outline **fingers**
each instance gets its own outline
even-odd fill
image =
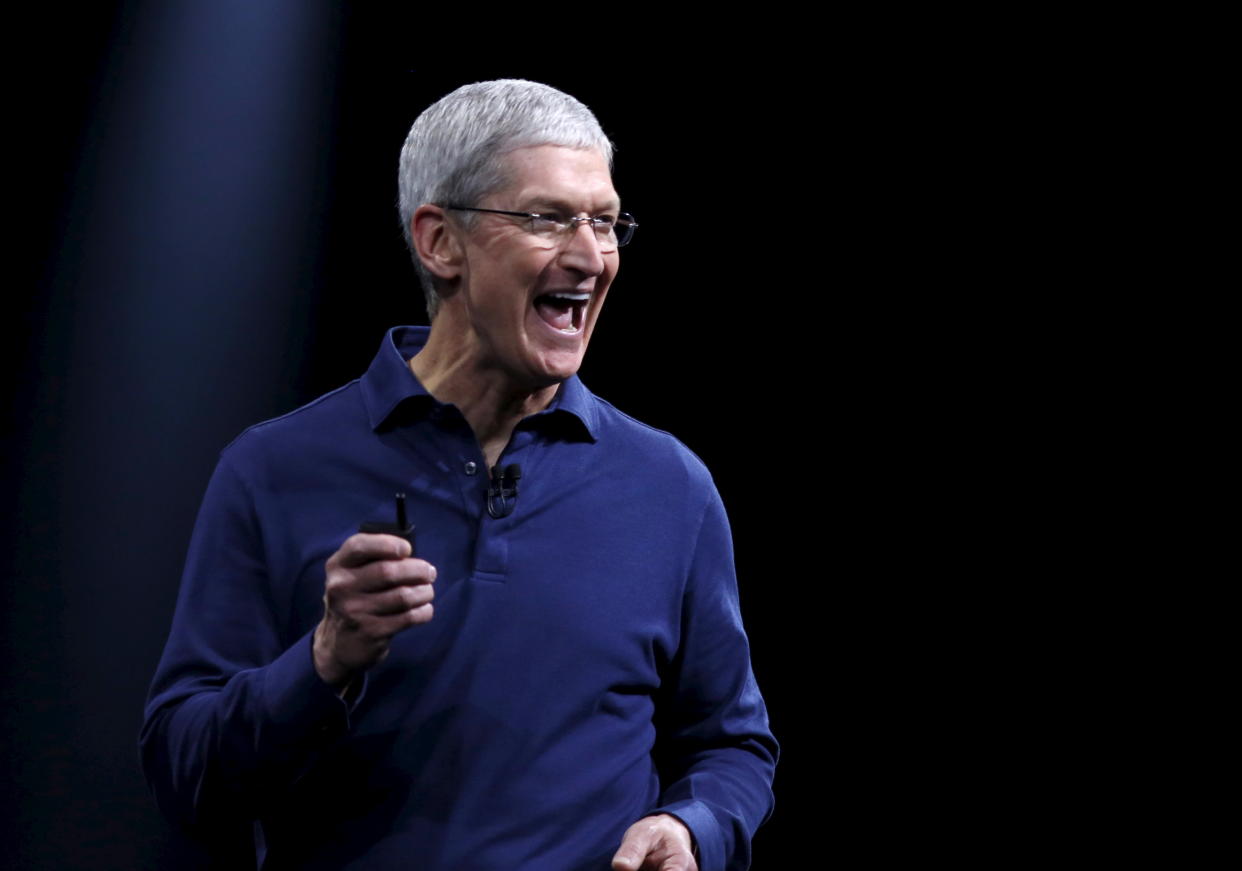
[[[647,851],[644,843],[640,843],[628,833],[625,837],[619,849],[612,859],[611,868],[615,871],[639,871]]]
[[[434,585],[428,582],[420,582],[414,585],[401,585],[375,593],[367,598],[367,611],[377,616],[397,615],[418,609],[434,600]]]
[[[632,825],[626,832],[619,848],[612,861],[613,871],[697,871],[697,864],[694,860],[689,832],[681,821],[670,815],[659,815],[645,818]]]
[[[406,559],[377,561],[355,569],[329,571],[325,586],[325,605],[327,610],[354,624],[361,623],[369,617],[382,617],[404,614],[428,606],[434,597],[435,568],[423,560]],[[415,619],[409,622],[426,622]]]
[[[401,559],[382,559],[351,568],[329,566],[327,570],[327,583],[329,587],[340,586],[359,593],[379,593],[401,585],[429,584],[435,581],[436,569],[425,561],[411,558]]]
[[[334,561],[341,567],[348,568],[360,566],[376,560],[402,559],[411,556],[411,547],[408,541],[393,535],[358,533],[349,537],[329,560],[328,564],[331,568]]]
[[[348,539],[328,560],[326,565],[327,585],[330,593],[335,586],[353,592],[372,593],[403,584],[423,584],[435,582],[436,569],[425,561],[409,557],[410,545],[403,539],[389,535],[356,534]]]
[[[336,687],[344,686],[359,672],[368,669],[385,658],[392,638],[402,631],[416,625],[429,622],[435,616],[431,599],[435,596],[430,582],[415,586],[403,586],[381,593],[358,593],[333,597],[326,591],[324,616],[316,630],[313,650],[316,670],[324,681]]]
[[[410,544],[403,539],[391,535],[357,534],[350,537],[327,561],[324,595],[324,615],[315,633],[314,650],[315,666],[321,678],[334,687],[346,686],[357,673],[373,666],[385,657],[392,637],[407,628],[430,621],[433,616],[435,567],[423,560],[410,557]]]
[[[385,651],[393,636],[412,626],[429,622],[434,614],[434,607],[430,602],[392,615],[368,615],[350,626],[351,631],[346,640],[350,644],[374,651],[376,655]]]

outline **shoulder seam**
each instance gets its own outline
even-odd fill
[[[707,465],[699,455],[674,434],[644,422],[623,411],[608,401],[590,392],[591,398],[617,415],[644,429],[656,434],[665,436],[672,440],[675,444],[692,456],[700,465],[710,480],[714,480]]]
[[[310,409],[344,391],[360,383],[361,378],[356,378],[351,381],[339,387],[317,397],[309,402],[279,416],[259,422],[248,427],[241,432],[222,449],[221,453],[223,453],[248,434],[285,420]]]

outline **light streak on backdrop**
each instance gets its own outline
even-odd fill
[[[293,407],[313,303],[331,154],[332,72],[338,26],[335,4],[285,0],[214,0],[209,2],[129,3],[122,9],[77,163],[61,246],[51,265],[45,323],[34,342],[37,399],[14,439],[23,458],[15,566],[7,639],[13,649],[28,650],[23,686],[38,687],[39,699],[5,720],[6,744],[29,748],[14,765],[15,791],[26,796],[14,825],[52,866],[148,867],[151,820],[157,819],[137,769],[135,746],[143,696],[168,625],[190,526],[217,452],[245,426]]]

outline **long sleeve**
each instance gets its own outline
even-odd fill
[[[258,819],[270,867],[311,869],[406,868],[414,855],[426,870],[605,868],[628,826],[643,815],[666,810],[686,822],[698,843],[701,871],[738,871],[749,864],[751,835],[772,810],[771,780],[778,750],[753,676],[739,610],[730,534],[722,504],[705,466],[679,442],[618,412],[571,378],[554,405],[516,427],[504,458],[523,467],[519,505],[506,517],[490,517],[478,442],[457,409],[430,400],[405,365],[423,334],[387,340],[365,377],[278,419],[251,428],[223,452],[196,524],[170,636],[151,689],[140,743],[145,774],[165,812],[208,828]],[[385,659],[367,672],[357,697],[345,704],[314,672],[311,635],[323,612],[324,563],[363,522],[389,518],[394,491],[408,493],[409,521],[417,525],[419,555],[437,568],[434,620],[394,636]]]
[[[657,745],[654,753],[663,786],[660,807],[651,812],[677,815],[691,830],[698,846],[700,871],[733,871],[750,867],[750,837],[772,811],[771,785],[779,748],[769,729],[767,711],[751,671],[748,642],[741,622],[730,532],[723,506],[714,489],[700,529],[684,599],[680,646],[657,702]]]
[[[313,667],[310,634],[293,625],[274,605],[259,521],[250,490],[225,453],[209,484],[192,539],[171,632],[149,696],[140,743],[144,772],[162,809],[190,823],[256,817],[264,804],[293,782],[312,764],[318,751],[348,728],[346,705],[318,677]],[[303,632],[291,640],[290,631]]]

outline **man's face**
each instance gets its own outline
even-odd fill
[[[593,229],[585,222],[555,241],[531,235],[528,220],[477,212],[475,227],[464,235],[465,265],[458,293],[467,328],[462,350],[489,368],[501,369],[514,384],[524,389],[539,389],[568,379],[579,369],[597,318],[619,264],[618,250],[602,251]],[[510,183],[503,189],[484,198],[476,207],[581,217],[618,214],[620,204],[605,159],[599,152],[554,146],[522,147],[507,156]]]

